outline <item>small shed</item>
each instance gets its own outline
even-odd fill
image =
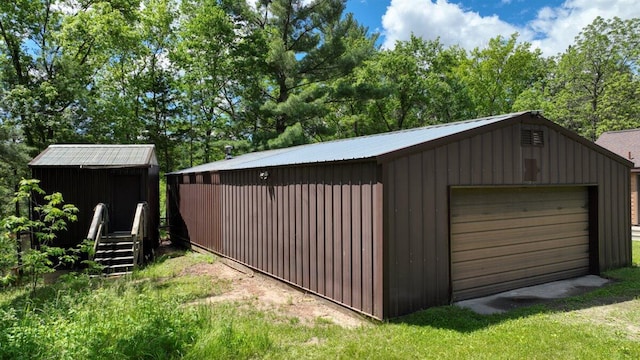
[[[75,246],[85,239],[91,223],[94,207],[99,203],[107,204],[109,219],[109,231],[131,231],[132,223],[137,204],[141,202],[147,202],[149,207],[151,235],[144,249],[156,248],[158,243],[159,207],[159,168],[154,145],[112,145],[66,144],[64,145],[51,145],[32,160],[29,164],[33,179],[40,179],[40,187],[48,193],[59,192],[63,195],[65,202],[73,204],[79,209],[78,221],[68,225],[68,231],[60,234],[57,240],[57,246],[70,247]]]
[[[640,173],[640,129],[632,129],[628,130],[604,132],[595,143],[625,158],[634,163],[630,173],[630,192],[631,214],[631,225],[640,225],[640,205],[639,201]]]
[[[379,319],[395,317],[429,307],[535,284],[578,276],[631,264],[629,212],[629,161],[548,120],[536,112],[523,112],[382,134],[248,154],[167,174],[167,207],[172,241],[186,240],[193,246],[212,251],[340,304]]]

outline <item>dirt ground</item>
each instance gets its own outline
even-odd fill
[[[313,325],[319,321],[328,322],[347,328],[355,328],[365,326],[372,326],[372,320],[366,317],[318,296],[301,290],[266,275],[254,271],[229,259],[220,258],[212,263],[200,263],[184,270],[183,274],[202,275],[211,277],[212,281],[222,280],[231,287],[222,294],[208,297],[198,301],[206,303],[232,302],[266,311],[271,311],[283,317],[292,319],[297,318],[300,323],[306,325]],[[638,302],[632,301],[622,301],[609,305],[595,306],[584,309],[573,311],[569,317],[579,322],[587,322],[609,326],[616,330],[626,334],[631,340],[640,340],[640,328],[635,310]],[[161,246],[159,255],[176,250],[168,242]],[[568,317],[563,317],[565,322]]]
[[[207,303],[226,302],[236,302],[267,311],[271,311],[288,318],[297,318],[301,324],[312,325],[320,321],[329,322],[347,328],[354,328],[371,324],[369,319],[320,297],[300,290],[280,281],[252,270],[242,265],[227,259],[221,258],[213,263],[201,263],[190,267],[184,270],[184,274],[201,275],[209,276],[214,280],[223,280],[230,284],[231,289],[219,295],[209,297],[198,301]],[[164,243],[159,252],[166,252],[172,250]]]

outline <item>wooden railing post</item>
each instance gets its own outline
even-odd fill
[[[138,264],[143,262],[144,252],[144,237],[148,234],[146,229],[148,221],[147,220],[147,204],[144,202],[138,204],[136,210],[133,224],[131,232],[131,237],[133,242],[134,260],[134,266],[137,266]]]
[[[95,253],[102,238],[103,233],[108,230],[108,215],[106,205],[102,203],[98,203],[94,209],[94,213],[87,237],[89,239],[94,241],[93,252],[89,257],[90,260],[92,260]]]

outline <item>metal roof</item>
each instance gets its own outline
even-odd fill
[[[158,165],[154,145],[147,144],[137,145],[104,145],[82,144],[59,144],[55,145],[51,145],[32,160],[28,165],[34,167],[56,166],[65,167],[98,168],[133,167],[146,167]]]
[[[622,157],[631,161],[634,163],[633,168],[640,168],[640,129],[630,129],[632,130],[613,131],[604,133],[597,139],[596,144],[597,144],[617,154]]]
[[[222,160],[174,172],[171,174],[178,174],[266,167],[289,165],[364,159],[372,158],[406,148],[509,119],[525,114],[530,112],[515,113],[431,126],[386,133],[304,145],[281,149],[250,153],[226,160]]]

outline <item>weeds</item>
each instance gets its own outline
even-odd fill
[[[229,289],[230,283],[214,281],[210,276],[186,275],[184,269],[217,260],[210,256],[188,253],[182,256],[169,257],[126,278],[114,279],[91,278],[85,275],[63,275],[56,284],[41,286],[32,297],[27,288],[14,288],[0,293],[0,359],[164,359],[341,358],[633,358],[640,358],[640,344],[625,326],[640,321],[639,267],[612,270],[605,275],[616,279],[614,283],[584,295],[560,303],[522,308],[504,314],[485,316],[452,306],[437,307],[385,323],[354,329],[343,329],[318,316],[314,324],[309,325],[274,311],[259,311],[248,303],[222,302],[211,305],[198,305],[192,300],[222,293]],[[598,304],[623,304],[610,313],[598,313]],[[640,262],[640,242],[633,243],[634,263]],[[615,316],[622,326],[612,326],[610,316]]]

